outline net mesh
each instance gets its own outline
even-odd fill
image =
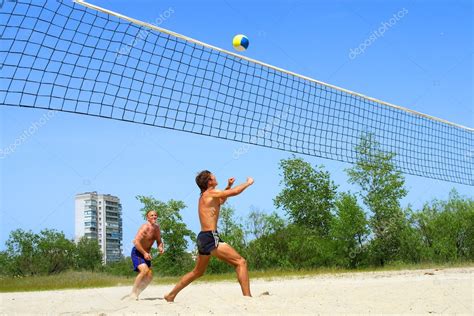
[[[67,1],[2,1],[0,16],[0,104],[4,105],[58,110],[150,125],[215,137],[351,163],[357,160],[355,148],[364,134],[373,134],[384,150],[395,153],[394,160],[400,170],[405,173],[470,185],[474,185],[474,131],[392,106],[252,61],[163,32]]]

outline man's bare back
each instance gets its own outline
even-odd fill
[[[201,231],[213,231],[217,230],[217,224],[219,216],[220,210],[221,202],[219,198],[215,198],[204,192],[200,198],[198,203],[198,207],[199,217],[201,225]]]

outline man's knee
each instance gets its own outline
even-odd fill
[[[143,275],[147,275],[152,272],[151,271],[151,270],[147,265],[143,264],[145,265],[140,265],[139,268],[139,273]]]
[[[248,267],[247,266],[247,260],[245,258],[241,257],[238,261],[238,266]]]
[[[153,277],[153,271],[150,269],[148,269],[147,274],[148,277],[151,278]]]
[[[194,268],[193,273],[194,278],[198,278],[204,275],[205,271],[204,269],[195,269]]]

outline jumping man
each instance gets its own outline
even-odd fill
[[[255,182],[250,176],[246,182],[235,187],[231,188],[234,182],[234,178],[229,178],[227,188],[223,191],[216,189],[218,183],[215,177],[210,171],[204,170],[197,175],[196,182],[201,191],[201,195],[198,204],[198,208],[201,230],[197,238],[197,244],[199,255],[197,259],[195,268],[190,272],[183,276],[170,293],[163,297],[169,302],[173,302],[176,296],[179,292],[193,281],[203,275],[208,265],[211,255],[234,266],[241,289],[244,296],[251,296],[247,266],[246,260],[233,248],[229,245],[221,240],[217,231],[217,226],[220,208],[227,198],[238,195]]]

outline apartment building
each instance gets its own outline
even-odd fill
[[[117,261],[122,258],[122,250],[123,246],[122,241],[123,237],[122,228],[122,208],[118,197],[108,194],[101,194],[95,192],[89,192],[77,194],[75,198],[75,241],[77,242],[84,236],[98,241],[103,255],[103,262],[108,263]]]

